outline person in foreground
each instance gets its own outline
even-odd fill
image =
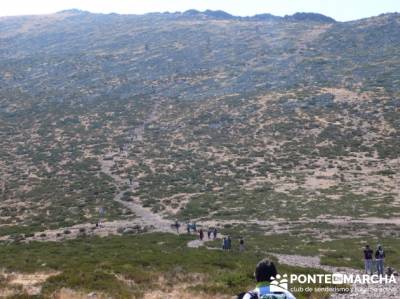
[[[257,284],[255,289],[251,291],[245,293],[239,294],[237,298],[240,299],[296,299],[293,294],[286,290],[278,286],[274,285],[270,285],[271,281],[276,277],[278,273],[274,263],[266,259],[262,259],[257,265],[255,271],[255,277]]]

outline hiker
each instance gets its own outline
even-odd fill
[[[192,225],[192,228],[194,232],[197,232],[197,226],[195,221]]]
[[[231,245],[232,241],[230,236],[228,236],[227,239],[227,250],[231,250]]]
[[[180,222],[179,224],[178,220],[176,220],[174,225],[177,232],[179,235]]]
[[[98,220],[96,224],[96,228],[102,227],[101,226],[102,217],[103,217],[105,213],[105,209],[102,207],[100,207],[99,210],[99,215]]]
[[[129,177],[129,182],[131,186],[133,183],[133,178],[131,177]]]
[[[202,229],[200,229],[199,233],[199,237],[200,241],[203,241],[204,235],[204,233]]]
[[[373,262],[372,258],[373,254],[373,250],[371,249],[369,245],[366,245],[364,251],[363,250],[364,255],[365,271],[366,274],[368,274],[372,275],[373,273]]]
[[[213,239],[216,239],[217,237],[217,228],[214,228],[213,233]]]
[[[190,234],[191,234],[191,232],[190,223],[187,223],[187,233]]]
[[[226,237],[223,237],[222,248],[222,250],[226,250],[227,248],[227,241]]]
[[[296,299],[293,294],[286,290],[283,286],[277,285],[270,285],[271,281],[276,277],[278,273],[276,268],[273,262],[269,261],[268,259],[264,259],[257,264],[254,275],[257,283],[256,287],[254,290],[244,293],[239,294],[237,297],[239,299],[250,299],[273,298],[292,299]]]
[[[378,270],[378,275],[384,275],[384,265],[385,253],[381,245],[378,245],[378,247],[375,253],[375,257],[377,272]]]
[[[212,231],[210,227],[207,232],[207,235],[208,239],[211,239],[211,235]]]
[[[240,237],[239,244],[239,248],[240,252],[243,252],[244,250],[244,241],[242,237]]]

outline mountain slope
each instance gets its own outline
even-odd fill
[[[281,18],[268,15],[240,18],[218,11],[133,15],[101,15],[78,11],[65,11],[54,15],[0,18],[0,105],[1,223],[12,228],[22,224],[35,231],[96,220],[99,207],[106,207],[108,219],[130,219],[136,217],[111,201],[118,189],[111,177],[101,171],[101,160],[111,153],[122,151],[114,159],[114,172],[125,180],[132,177],[139,188],[125,194],[125,200],[133,200],[173,218],[237,221],[251,217],[259,221],[300,221],[306,219],[330,219],[399,217],[399,145],[400,16],[393,14],[344,23],[317,14],[298,14]],[[138,139],[138,128],[143,131]]]

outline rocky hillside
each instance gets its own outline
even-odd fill
[[[300,13],[284,17],[263,14],[252,17],[236,17],[221,11],[187,11],[183,13],[157,13],[142,15],[95,14],[73,10],[50,15],[0,18],[0,234],[42,230],[96,220],[99,207],[105,208],[107,219],[129,219],[135,216],[111,200],[117,191],[112,178],[102,171],[102,159],[113,159],[113,172],[127,182],[130,177],[137,188],[124,194],[123,200],[136,202],[172,218],[238,221],[250,218],[260,221],[298,221],[316,219],[321,222],[361,219],[395,218],[400,216],[399,194],[400,138],[400,14],[390,14],[344,23],[319,14]]]

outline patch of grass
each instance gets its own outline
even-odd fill
[[[254,287],[253,271],[256,263],[266,255],[262,252],[249,250],[244,253],[209,250],[204,248],[196,249],[187,248],[187,242],[193,238],[185,235],[177,236],[166,234],[146,234],[137,236],[119,236],[103,238],[91,238],[71,240],[62,243],[50,242],[46,243],[36,242],[25,244],[12,244],[0,246],[1,266],[8,270],[26,272],[34,272],[48,269],[62,271],[59,275],[51,277],[44,285],[42,294],[46,297],[62,287],[92,291],[100,291],[119,298],[140,298],[145,290],[158,287],[158,277],[163,276],[175,284],[190,279],[192,274],[200,274],[206,278],[191,287],[192,291],[200,291],[213,294],[217,293],[234,295],[240,292]],[[321,272],[318,270],[297,268],[284,265],[277,265],[280,273],[304,273]],[[134,280],[135,284],[126,284],[117,277]],[[306,293],[299,293],[297,298],[308,298]]]

